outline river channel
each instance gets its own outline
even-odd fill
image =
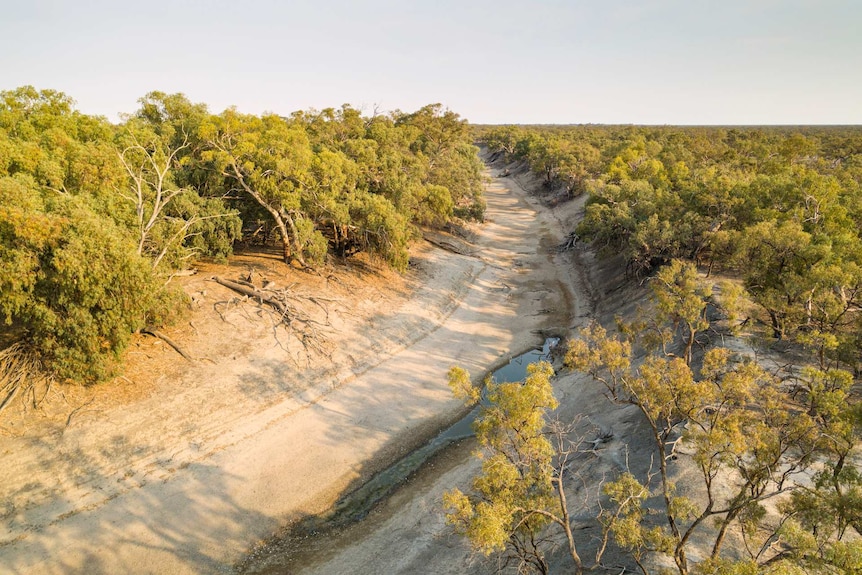
[[[268,544],[265,549],[256,552],[238,567],[239,572],[271,575],[301,572],[306,560],[310,559],[308,550],[315,547],[313,540],[363,520],[373,508],[433,458],[442,455],[447,448],[463,440],[474,436],[472,425],[482,409],[481,402],[461,419],[442,431],[429,442],[408,454],[373,477],[360,487],[338,500],[332,511],[324,516],[311,517],[300,522]],[[552,353],[560,340],[552,337],[546,339],[542,347],[533,349],[512,358],[504,365],[491,374],[495,382],[514,382],[526,378],[528,365],[544,360],[550,361]]]

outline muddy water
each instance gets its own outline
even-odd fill
[[[342,528],[347,525],[354,524],[365,518],[374,506],[388,495],[411,475],[419,470],[433,457],[440,457],[448,446],[474,435],[472,426],[482,406],[478,405],[464,417],[441,432],[428,443],[405,456],[338,501],[331,512],[324,517],[309,518],[269,543],[266,548],[252,553],[237,569],[243,573],[282,573],[287,567],[292,573],[302,569],[302,556],[307,554],[297,550],[300,546],[308,550],[309,540],[321,533]],[[541,348],[534,349],[510,359],[506,365],[493,372],[492,377],[497,383],[520,381],[526,377],[528,365],[544,360],[549,360],[553,349],[559,342],[559,338],[547,338]]]

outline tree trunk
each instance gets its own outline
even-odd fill
[[[242,172],[233,160],[230,165],[234,174],[226,174],[224,175],[235,177],[238,182],[246,193],[247,193],[265,209],[269,212],[275,222],[282,237],[283,247],[283,258],[284,262],[289,264],[294,257],[304,266],[305,262],[301,253],[301,247],[297,246],[296,253],[292,249],[291,242],[295,242],[297,238],[295,225],[291,216],[281,207],[277,208],[271,205],[255,190],[250,187],[246,182]],[[291,229],[292,234],[288,232],[288,225]]]
[[[771,320],[771,324],[773,331],[773,337],[779,340],[783,339],[783,330],[778,316],[776,312],[772,310],[768,311]]]
[[[712,559],[717,559],[726,536],[727,531],[731,523],[737,516],[739,512],[729,512],[726,517],[722,521],[719,530],[713,545],[713,549],[711,555]]]
[[[299,237],[294,220],[291,214],[284,210],[280,210],[280,216],[290,229],[290,233],[289,237],[293,244],[293,251],[292,256],[300,263],[306,267],[306,263],[302,255],[303,247],[299,242]]]
[[[582,561],[577,551],[573,535],[571,528],[570,519],[564,487],[563,480],[563,470],[560,468],[560,473],[556,480],[558,495],[560,503],[562,515],[562,519],[561,523],[567,539],[570,555],[576,567],[575,573],[580,575],[583,571]]]
[[[291,237],[284,221],[280,214],[275,210],[271,210],[271,214],[272,214],[282,239],[282,250],[283,262],[290,264],[293,255],[293,251],[291,245]]]

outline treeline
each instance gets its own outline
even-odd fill
[[[741,276],[751,297],[762,308],[775,338],[794,338],[813,348],[824,362],[828,356],[856,366],[862,341],[862,174],[862,129],[855,127],[739,127],[629,127],[574,126],[568,127],[499,127],[482,129],[479,136],[491,151],[511,161],[523,161],[550,186],[564,186],[573,195],[589,192],[585,219],[576,231],[581,239],[593,243],[601,253],[622,254],[630,274],[643,274],[678,257],[711,269],[720,269]]]
[[[281,243],[285,262],[310,269],[332,258],[365,252],[402,271],[408,263],[407,247],[418,226],[443,226],[454,218],[483,218],[481,167],[467,122],[437,104],[412,112],[365,115],[353,107],[297,112],[289,116],[243,114],[232,108],[216,115],[180,94],[149,93],[140,100],[140,107],[118,124],[76,111],[71,97],[55,91],[24,87],[0,94],[0,348],[22,342],[58,378],[94,382],[110,374],[133,332],[162,323],[182,305],[183,295],[166,287],[170,274],[201,258],[222,260],[231,254],[235,242],[261,236]]]

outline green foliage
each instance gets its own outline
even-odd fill
[[[223,260],[232,253],[232,243],[239,235],[241,223],[236,213],[228,210],[220,199],[205,196],[188,187],[179,187],[175,181],[181,170],[181,157],[191,145],[186,135],[175,145],[176,131],[172,126],[153,126],[134,119],[127,122],[117,139],[118,157],[128,175],[128,184],[119,194],[133,211],[138,254],[150,257],[154,269],[174,270],[185,267],[187,260],[193,257],[207,257]]]
[[[651,284],[653,299],[655,306],[654,321],[659,325],[665,324],[670,326],[671,333],[680,333],[684,346],[684,359],[689,365],[692,360],[692,353],[697,334],[709,328],[709,322],[706,317],[706,299],[712,294],[698,281],[697,270],[693,264],[679,260],[672,260],[669,264],[661,268],[652,279]]]
[[[679,225],[683,220],[678,197],[663,189],[653,187],[649,181],[626,179],[618,183],[596,184],[590,191],[591,195],[584,220],[578,227],[578,234],[586,240],[595,242],[600,250],[607,252],[621,252],[636,271],[647,270],[672,258],[686,256],[686,246],[681,240],[682,229]],[[664,219],[659,214],[678,214],[676,222]]]
[[[198,135],[207,145],[199,160],[221,175],[227,188],[242,190],[272,218],[282,237],[285,261],[295,259],[318,266],[331,250],[341,257],[367,251],[401,270],[406,267],[408,239],[413,235],[413,225],[443,226],[456,215],[481,217],[483,209],[480,165],[475,149],[467,143],[467,125],[453,113],[438,106],[428,106],[411,115],[397,114],[366,119],[347,105],[339,111],[298,112],[289,119],[273,116],[258,118],[230,110],[201,124]]]
[[[165,277],[199,258],[225,260],[244,230],[270,218],[282,238],[286,262],[295,259],[308,266],[321,266],[332,252],[344,257],[365,251],[401,271],[408,266],[408,245],[417,225],[444,226],[457,215],[482,218],[481,166],[466,123],[452,112],[432,104],[412,114],[395,113],[366,119],[352,107],[296,114],[289,119],[271,114],[252,116],[230,109],[217,116],[182,95],[153,91],[141,98],[139,109],[118,126],[75,111],[73,100],[60,92],[25,87],[0,93],[0,313],[5,324],[4,340],[27,339],[59,377],[91,382],[108,376],[133,331],[176,315],[182,298],[162,287]]]
[[[0,268],[2,272],[0,308],[9,340],[23,339],[38,352],[47,368],[60,378],[88,382],[97,381],[111,374],[132,333],[158,317],[166,317],[176,311],[176,300],[168,295],[152,275],[151,264],[137,253],[129,229],[133,212],[116,190],[125,186],[123,169],[113,146],[113,127],[102,120],[77,113],[70,98],[53,91],[38,92],[28,87],[2,94],[0,141],[8,155],[0,175]]]
[[[803,371],[807,403],[799,406],[774,377],[752,361],[734,359],[729,349],[713,348],[705,353],[697,378],[685,360],[655,351],[638,365],[633,360],[631,342],[611,335],[595,324],[583,330],[581,339],[572,342],[565,361],[570,367],[585,372],[604,385],[615,401],[636,406],[651,432],[659,470],[643,483],[629,472],[604,486],[612,505],[600,516],[606,532],[647,572],[643,562],[650,552],[670,555],[682,575],[690,571],[689,547],[695,535],[712,540],[712,551],[707,562],[696,568],[705,573],[747,572],[754,568],[751,562],[737,562],[724,553],[724,541],[733,528],[751,549],[762,549],[752,557],[755,566],[782,561],[784,552],[761,554],[771,548],[765,543],[782,535],[766,520],[762,503],[792,488],[794,494],[785,514],[809,521],[832,521],[830,530],[811,523],[808,527],[828,540],[857,519],[854,503],[859,496],[853,473],[837,478],[854,443],[853,411],[844,400],[851,381],[850,374],[836,370],[825,372],[811,368]],[[698,288],[693,268],[677,263],[661,270],[653,285],[658,318],[667,324],[691,322],[685,331],[692,333],[706,326],[701,323],[707,292]],[[668,472],[668,463],[678,441],[683,443],[700,473],[703,497],[697,501],[678,495]],[[794,487],[787,481],[796,474],[808,471],[816,454],[828,454],[835,463],[819,474],[817,489]],[[661,496],[663,521],[657,523],[646,502],[649,497]]]
[[[58,242],[65,222],[59,217],[45,213],[44,204],[30,176],[0,177],[0,279],[0,292],[4,296],[0,300],[0,310],[3,314],[5,323],[9,325],[26,310],[30,302],[30,295],[34,289],[41,263],[40,255]]]
[[[143,327],[153,293],[158,291],[152,282],[146,261],[135,256],[120,230],[113,228],[100,219],[76,206],[71,206],[60,211],[68,223],[61,231],[61,238],[50,252],[40,254],[42,263],[32,293],[33,299],[25,313],[21,314],[30,328],[33,341],[58,377],[95,381],[110,375],[115,361],[128,342],[131,333]]]
[[[858,365],[862,328],[857,311],[862,305],[862,206],[860,188],[862,181],[862,131],[855,127],[791,128],[709,128],[581,126],[508,127],[484,129],[480,139],[494,152],[525,163],[550,185],[564,184],[572,194],[584,189],[590,193],[585,216],[577,231],[581,238],[592,243],[601,253],[622,255],[628,270],[639,276],[678,258],[740,273],[754,301],[760,306],[776,337],[797,340],[814,331],[827,337],[818,352],[823,362],[833,359]]]
[[[681,573],[840,573],[856,571],[855,548],[844,535],[860,531],[860,479],[854,461],[861,411],[851,390],[853,378],[843,365],[858,373],[862,332],[862,203],[860,199],[862,132],[857,128],[716,128],[545,126],[486,128],[479,135],[494,156],[525,163],[550,186],[578,184],[591,193],[577,233],[604,254],[620,256],[636,276],[659,270],[649,279],[655,301],[649,316],[621,328],[626,338],[610,337],[602,327],[590,326],[571,346],[566,362],[604,383],[612,399],[637,406],[652,433],[659,469],[650,477],[621,477],[606,487],[613,504],[604,517],[607,532],[640,563],[647,553],[669,553]],[[700,287],[695,269],[701,265],[736,273],[740,281],[722,284],[717,302],[734,332],[751,320],[767,322],[775,338],[788,340],[813,357],[815,365],[797,371],[793,392],[751,361],[734,359],[727,350],[709,350],[693,372],[693,345],[707,340],[707,291]],[[667,476],[667,460],[680,440],[699,467],[708,504],[701,505],[677,495]],[[692,567],[686,551],[694,532],[714,535],[712,554]],[[725,537],[733,528],[752,556],[741,561],[723,552]],[[778,529],[762,502],[790,490]],[[813,475],[811,486],[792,483],[795,473]],[[660,496],[663,521],[649,514]],[[639,504],[640,487],[654,499]],[[746,310],[749,297],[763,312]],[[633,349],[648,356],[638,365]],[[681,359],[669,355],[681,347]],[[719,498],[717,484],[728,489]]]
[[[580,560],[575,550],[562,490],[560,470],[556,466],[557,451],[549,440],[546,416],[559,405],[553,394],[550,381],[554,370],[546,361],[528,365],[528,376],[523,382],[487,383],[487,404],[483,406],[473,426],[482,451],[482,472],[473,482],[474,493],[469,495],[455,489],[444,494],[444,504],[447,510],[447,521],[468,538],[473,547],[487,555],[509,548],[526,563],[524,567],[546,572],[547,568],[542,551],[535,546],[536,537],[550,522],[561,526],[568,535],[572,558],[580,572]],[[455,395],[471,403],[478,399],[480,391],[471,385],[468,372],[454,366],[449,373],[449,383]]]
[[[449,386],[454,396],[468,404],[477,403],[481,397],[481,389],[473,385],[468,371],[458,366],[452,366],[449,370],[447,376]]]
[[[606,483],[602,488],[612,505],[612,509],[603,511],[599,518],[606,532],[611,533],[619,546],[630,552],[637,563],[641,566],[647,552],[672,552],[673,543],[666,530],[648,525],[645,504],[650,495],[649,489],[640,483],[634,475],[627,472],[622,474],[614,481]]]
[[[123,229],[96,214],[77,198],[61,197],[39,204],[34,201],[40,194],[5,177],[0,184],[0,265],[7,280],[0,284],[4,303],[2,309],[7,325],[21,326],[27,340],[39,351],[50,370],[61,378],[88,382],[100,380],[111,374],[132,332],[144,327],[148,320],[161,313],[161,287],[154,281],[148,262],[135,253],[133,245]],[[21,202],[21,194],[29,194],[28,202]]]
[[[602,170],[601,152],[595,141],[576,131],[539,135],[534,131],[512,126],[503,126],[489,130],[481,136],[481,141],[496,155],[502,155],[508,161],[522,160],[527,162],[533,172],[542,176],[547,186],[564,185],[570,196],[574,197],[586,192],[589,181],[598,177]]]
[[[694,567],[693,572],[696,575],[758,575],[763,572],[755,561],[749,560],[740,560],[736,561],[727,559],[719,558],[714,559],[710,558],[699,563]],[[788,575],[794,571],[777,570],[773,568],[766,571],[771,574],[785,573]],[[797,572],[801,575],[802,571]]]

